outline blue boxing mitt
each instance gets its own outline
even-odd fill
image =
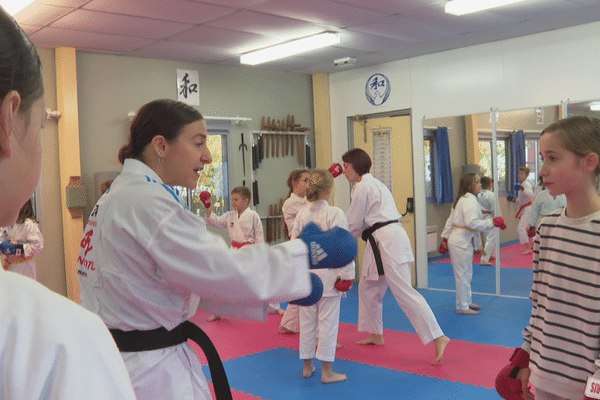
[[[312,290],[308,297],[288,302],[291,304],[302,306],[310,306],[315,304],[321,299],[323,292],[323,285],[322,281],[319,276],[314,273],[310,273],[311,282],[312,286]]]
[[[507,201],[510,202],[515,202],[516,200],[516,196],[515,196],[511,194],[510,194],[508,195],[507,196]]]
[[[306,243],[309,249],[309,264],[311,269],[320,268],[340,268],[350,263],[356,257],[357,251],[357,242],[350,232],[340,227],[335,227],[324,232],[320,230],[316,223],[310,222],[302,231],[299,237]]]
[[[22,254],[24,249],[23,244],[12,242],[10,240],[6,240],[0,243],[0,248],[3,254],[6,255],[16,255],[18,256]]]
[[[514,187],[513,187],[515,191],[524,190],[524,187],[520,184],[515,184]]]

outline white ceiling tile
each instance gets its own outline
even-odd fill
[[[325,28],[297,20],[265,14],[249,11],[242,11],[208,23],[205,25],[221,28],[253,33],[266,36],[277,38],[281,41],[286,41],[295,38],[302,37],[322,32],[326,29]]]
[[[273,0],[189,0],[192,1],[198,1],[204,3],[220,5],[233,8],[241,9],[245,9],[268,2]]]
[[[36,46],[53,48],[66,46],[64,47],[86,48],[103,50],[128,51],[136,49],[152,43],[154,40],[89,32],[77,32],[72,30],[47,27],[31,35],[30,38]]]
[[[402,40],[360,32],[357,32],[349,30],[345,30],[340,33],[341,39],[341,43],[336,46],[341,47],[369,52],[375,52],[405,45],[408,43],[412,43],[412,41],[407,42]]]
[[[73,11],[73,8],[50,6],[52,5],[30,5],[15,15],[15,19],[19,22],[19,25],[25,25],[44,26],[49,24],[70,12]]]
[[[78,9],[54,22],[51,26],[55,28],[75,29],[90,32],[105,33],[137,37],[158,39],[170,36],[179,33],[192,27],[194,25],[180,23],[169,21],[156,20],[145,18],[128,16]]]
[[[518,20],[528,20],[542,18],[548,15],[559,13],[578,8],[584,7],[585,5],[566,0],[544,0],[544,8],[540,9],[538,2],[529,0],[489,10],[489,12],[509,17]]]
[[[349,30],[390,37],[408,41],[420,42],[432,40],[437,40],[452,35],[453,32],[418,21],[397,16],[391,16],[384,19],[350,28]]]
[[[383,18],[386,14],[378,12],[361,9],[353,6],[337,3],[327,0],[305,0],[301,1],[293,0],[278,0],[280,1],[267,3],[253,8],[254,11],[272,14],[293,19],[303,20],[326,26],[341,28],[351,26],[365,22]]]
[[[362,0],[332,0],[335,2],[354,6],[359,8],[381,12],[388,14],[396,14],[404,12],[408,10],[420,8],[447,2],[444,0],[378,0],[374,1]]]
[[[236,9],[218,5],[201,3],[185,0],[172,0],[155,2],[151,6],[138,0],[92,0],[82,8],[90,10],[157,19],[161,19],[185,23],[195,24],[199,24],[219,18],[237,11]]]
[[[90,1],[91,0],[36,0],[35,3],[38,4],[52,5],[56,6],[67,7],[76,8]]]
[[[169,40],[173,41],[188,42],[206,46],[229,47],[238,51],[244,51],[248,48],[252,48],[266,46],[273,42],[273,38],[269,38],[253,33],[235,31],[207,26],[201,25],[190,29],[182,33],[170,37]]]
[[[170,59],[200,62],[203,60],[215,60],[227,58],[232,56],[231,51],[221,48],[207,46],[203,46],[191,43],[160,41],[128,53],[128,55],[135,56],[149,57]]]

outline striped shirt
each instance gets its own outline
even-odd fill
[[[598,369],[594,364],[600,353],[600,211],[580,219],[567,218],[564,207],[543,219],[534,242],[533,284],[530,296],[533,306],[530,324],[523,332],[525,342],[522,347],[530,353],[531,383],[540,389],[568,399],[582,399],[586,378]]]

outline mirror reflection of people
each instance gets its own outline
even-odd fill
[[[161,99],[149,102],[141,107],[131,125],[129,139],[119,152],[119,159],[123,166],[122,172],[113,182],[109,191],[99,199],[90,215],[81,243],[78,261],[81,304],[101,317],[113,334],[129,372],[138,400],[163,398],[184,400],[211,399],[211,393],[199,359],[191,345],[187,343],[187,329],[199,329],[188,321],[199,309],[215,315],[265,320],[269,302],[287,302],[305,297],[313,291],[309,269],[328,264],[333,256],[311,257],[311,250],[304,241],[309,239],[314,249],[328,247],[328,243],[343,243],[352,238],[348,231],[320,232],[307,239],[303,233],[300,240],[292,240],[273,247],[260,243],[232,251],[221,237],[208,232],[205,220],[192,213],[180,197],[176,187],[196,188],[200,172],[213,161],[207,144],[208,133],[205,120],[195,108],[175,100]],[[353,258],[356,250],[355,246],[352,251],[340,249],[340,254]]]
[[[493,180],[489,177],[483,176],[481,179],[481,192],[477,195],[477,199],[480,205],[484,219],[489,219],[495,217],[501,216],[501,210],[497,203],[496,195],[492,192],[493,186]],[[500,234],[499,229],[494,227],[492,230],[487,233],[484,249],[480,262],[481,265],[493,265],[491,261],[495,260],[496,244]]]
[[[401,215],[397,209],[392,193],[386,186],[369,173],[372,164],[370,156],[362,149],[355,148],[345,153],[342,157],[344,169],[343,173],[349,182],[355,183],[352,189],[350,207],[346,214],[350,231],[357,237],[363,237],[368,241],[362,264],[362,274],[359,284],[359,313],[358,330],[369,332],[370,336],[358,342],[360,344],[384,345],[382,311],[382,301],[388,287],[424,344],[434,341],[436,354],[433,363],[437,364],[441,361],[446,347],[451,340],[443,333],[431,309],[423,297],[412,285],[411,268],[414,257],[408,236],[400,221]],[[381,264],[376,257],[375,252],[380,253]],[[369,240],[370,235],[376,240]]]
[[[481,207],[477,199],[482,187],[479,176],[475,173],[466,173],[461,177],[457,196],[441,235],[449,250],[456,283],[456,313],[467,315],[478,315],[481,306],[472,302],[471,284],[473,272],[473,257],[474,253],[473,238],[481,232],[489,232],[495,227],[506,228],[502,217],[487,218],[483,216]]]
[[[102,321],[96,316],[70,300],[55,293],[32,279],[0,269],[0,320],[3,328],[0,333],[0,352],[2,359],[0,366],[0,396],[3,400],[32,399],[63,400],[68,399],[102,400],[111,399],[135,400],[135,396],[124,364],[112,338]],[[0,226],[10,226],[17,220],[20,209],[30,199],[39,180],[42,154],[40,132],[46,116],[41,65],[37,50],[14,20],[0,6],[0,205]],[[16,255],[17,243],[2,243],[2,249],[5,255]]]
[[[527,233],[527,229],[529,222],[529,217],[531,210],[532,201],[534,196],[532,187],[527,179],[531,170],[526,166],[521,166],[518,171],[518,179],[520,183],[517,183],[514,188],[517,192],[517,196],[514,199],[515,203],[520,207],[515,217],[519,220],[517,227],[517,231],[520,244],[524,244],[525,246],[521,254],[525,255],[532,253],[533,246]]]
[[[36,263],[34,257],[41,253],[44,247],[43,235],[40,230],[34,212],[32,202],[30,198],[23,206],[15,223],[8,227],[0,228],[0,240],[3,241],[9,240],[22,245],[22,253],[18,255],[13,255],[5,256],[3,263],[4,270],[18,273],[36,280],[37,274]]]

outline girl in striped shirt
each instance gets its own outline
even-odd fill
[[[553,123],[542,132],[539,144],[543,165],[539,172],[549,193],[554,196],[564,194],[567,198],[567,206],[543,218],[535,236],[533,265],[534,281],[530,295],[533,307],[529,326],[523,330],[524,342],[521,349],[529,354],[529,366],[519,371],[517,377],[521,382],[524,399],[582,399],[587,378],[599,369],[593,363],[600,355],[600,196],[597,190],[598,177],[600,173],[599,157],[600,153],[600,119],[581,116],[576,116]],[[535,397],[528,388],[528,382],[535,388]]]

